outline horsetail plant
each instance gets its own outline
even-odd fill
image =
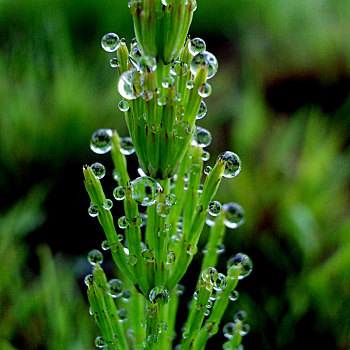
[[[235,153],[228,151],[221,153],[212,167],[203,165],[209,160],[209,153],[203,149],[211,143],[211,133],[195,123],[206,115],[207,109],[204,99],[211,94],[211,86],[207,81],[216,74],[218,67],[216,57],[207,51],[205,42],[199,38],[189,39],[188,32],[196,6],[196,0],[134,0],[129,2],[136,36],[128,48],[125,41],[113,33],[105,34],[101,43],[104,51],[116,53],[109,63],[119,72],[118,91],[122,98],[118,106],[124,114],[130,137],[121,138],[115,130],[99,129],[92,136],[90,149],[99,154],[110,152],[114,167],[113,177],[118,183],[112,194],[117,202],[123,204],[125,215],[115,220],[111,211],[114,202],[104,194],[101,181],[106,171],[101,163],[83,166],[86,189],[90,198],[89,215],[98,219],[106,235],[101,249],[109,250],[118,269],[118,279],[108,280],[102,268],[103,256],[99,249],[90,251],[87,258],[93,267],[92,273],[85,277],[90,310],[102,334],[96,338],[96,347],[108,349],[172,349],[174,340],[178,342],[176,349],[204,349],[208,340],[218,332],[221,319],[230,301],[238,298],[237,283],[252,271],[252,263],[247,255],[239,253],[229,258],[226,273],[219,273],[216,269],[219,254],[225,250],[223,244],[226,227],[233,229],[243,224],[243,209],[236,203],[222,204],[213,200],[223,177],[232,178],[238,175],[241,169],[240,159]],[[177,338],[175,331],[177,313],[184,287],[180,283],[198,249],[197,245],[205,223],[210,226],[209,238],[204,250],[205,254],[186,322]],[[241,339],[248,331],[244,312],[240,311],[222,329],[228,341],[222,345],[224,349],[242,349]],[[135,152],[139,162],[139,178],[131,179],[128,174],[126,156]]]

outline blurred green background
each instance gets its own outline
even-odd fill
[[[211,166],[220,151],[232,150],[240,155],[243,163],[242,173],[234,180],[224,180],[216,198],[223,202],[238,201],[246,210],[246,224],[237,230],[227,232],[226,252],[220,261],[222,271],[228,256],[241,251],[249,255],[255,264],[253,274],[239,285],[240,297],[225,314],[227,322],[238,309],[247,310],[251,331],[244,341],[246,349],[350,349],[350,226],[349,203],[350,163],[350,75],[349,71],[350,55],[350,2],[345,0],[245,0],[223,1],[199,0],[190,34],[206,40],[208,50],[218,57],[220,70],[212,81],[213,95],[207,99],[208,115],[198,123],[212,132],[213,142],[208,148],[212,155]],[[111,171],[110,157],[93,155],[88,146],[91,133],[101,127],[117,128],[121,135],[127,135],[124,119],[117,107],[116,73],[108,65],[109,57],[100,47],[100,37],[112,31],[129,40],[134,36],[126,1],[106,0],[0,0],[0,349],[93,349],[93,340],[99,332],[88,314],[83,277],[90,271],[85,256],[90,249],[99,247],[104,235],[97,223],[87,215],[88,198],[83,187],[81,165],[99,160]],[[190,275],[183,280],[188,287],[184,303],[193,293]],[[111,178],[104,180],[105,191],[111,193],[114,185]],[[106,255],[105,269],[113,274],[113,266]],[[130,157],[130,167],[134,171],[137,166],[135,156]],[[209,343],[208,349],[217,349],[216,343]],[[190,270],[196,274],[199,262]]]

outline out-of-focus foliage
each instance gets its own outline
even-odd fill
[[[214,142],[209,148],[213,158],[224,149],[231,149],[239,154],[243,163],[243,171],[234,183],[224,182],[218,198],[221,202],[236,201],[246,209],[246,223],[242,228],[227,233],[226,255],[242,250],[254,260],[254,271],[250,279],[242,284],[241,294],[227,318],[240,308],[247,310],[252,330],[245,340],[247,348],[274,349],[317,348],[350,349],[350,264],[350,227],[349,204],[350,156],[349,151],[350,79],[348,70],[350,50],[350,4],[340,0],[267,0],[210,1],[202,0],[195,15],[190,35],[206,38],[208,49],[218,57],[221,66],[213,85],[213,94],[208,100],[208,114],[201,124],[212,132]],[[94,158],[89,149],[89,139],[92,132],[101,127],[117,128],[121,134],[126,134],[126,127],[117,106],[116,75],[98,44],[102,35],[112,31],[131,40],[132,24],[126,1],[69,0],[0,0],[0,196],[0,260],[6,263],[0,264],[0,349],[87,349],[92,347],[96,329],[88,315],[88,308],[78,287],[78,278],[71,262],[102,239],[99,231],[94,229],[86,213],[88,202],[80,178],[80,166]],[[65,235],[70,238],[66,245],[55,243]]]

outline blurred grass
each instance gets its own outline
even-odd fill
[[[243,160],[243,173],[234,181],[224,181],[217,197],[223,202],[235,200],[246,210],[246,223],[240,230],[227,232],[226,257],[240,250],[250,255],[254,263],[254,273],[241,285],[240,298],[228,313],[228,318],[239,308],[247,309],[252,330],[245,340],[247,348],[272,349],[313,348],[350,349],[350,318],[349,261],[350,247],[349,184],[350,175],[349,132],[350,111],[349,64],[350,43],[348,39],[350,3],[339,0],[272,1],[244,0],[217,3],[207,0],[201,0],[190,33],[206,39],[208,50],[217,55],[221,68],[212,83],[214,92],[208,102],[208,116],[199,123],[213,133],[213,143],[209,148],[213,160],[223,149],[233,149]],[[81,180],[75,181],[80,175],[80,166],[94,158],[89,149],[89,139],[92,132],[101,127],[116,127],[121,134],[126,133],[125,123],[117,107],[116,77],[99,45],[101,36],[112,30],[129,40],[134,36],[126,2],[89,0],[84,2],[63,0],[0,0],[0,162],[2,169],[0,173],[0,259],[8,263],[0,265],[0,302],[1,306],[0,349],[90,349],[96,328],[88,317],[88,309],[79,289],[75,262],[85,248],[102,240],[102,232],[92,230],[86,211],[87,203]],[[310,77],[324,94],[315,101],[308,85],[300,101],[298,91]],[[298,81],[297,89],[282,90],[279,82]],[[56,245],[64,230],[70,241],[65,245]],[[271,85],[280,93],[274,100],[267,99]],[[296,107],[293,113],[285,112],[291,100]],[[66,190],[70,178],[70,194],[57,195]],[[345,81],[341,91],[336,90],[338,81]],[[328,111],[323,110],[324,104],[334,106]]]

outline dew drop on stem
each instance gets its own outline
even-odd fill
[[[108,52],[112,52],[116,51],[119,47],[119,38],[117,34],[113,33],[109,33],[105,35],[104,35],[101,41],[101,45],[104,50]]]

